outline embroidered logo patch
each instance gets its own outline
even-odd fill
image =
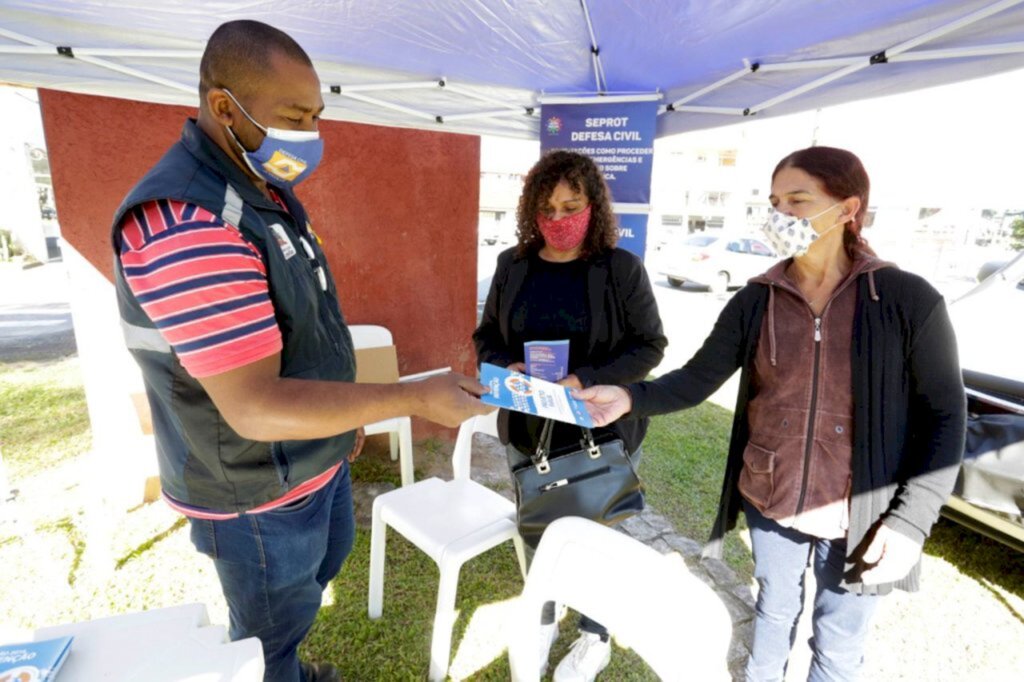
[[[284,226],[278,223],[274,223],[269,226],[274,235],[278,245],[286,261],[296,255],[297,251],[288,234]]]

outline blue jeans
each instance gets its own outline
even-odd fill
[[[864,642],[870,620],[881,597],[874,595],[861,595],[847,591],[840,586],[846,552],[846,538],[831,540],[818,538],[782,526],[758,512],[751,504],[743,502],[751,537],[754,561],[754,575],[759,585],[752,647],[745,673],[747,682],[783,680],[804,600],[806,567],[812,556],[816,587],[812,624],[813,636],[810,642],[813,655],[808,675],[810,681],[855,680],[862,666]]]
[[[231,640],[256,636],[261,640],[265,662],[265,681],[270,682],[306,682],[300,670],[297,648],[313,624],[321,603],[322,592],[340,569],[354,543],[354,517],[348,465],[346,461],[330,483],[316,492],[283,509],[221,521],[191,519],[191,539],[198,550],[213,559],[229,609]]]

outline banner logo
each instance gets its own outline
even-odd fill
[[[562,119],[556,116],[551,116],[547,122],[546,129],[549,135],[556,135],[560,133],[562,128]]]

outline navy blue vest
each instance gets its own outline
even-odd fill
[[[232,430],[201,385],[184,370],[175,352],[165,341],[128,286],[120,262],[121,239],[120,226],[123,217],[136,206],[155,199],[169,199],[196,204],[239,228],[244,238],[262,254],[277,324],[283,337],[280,376],[306,380],[354,381],[355,367],[351,338],[340,310],[336,289],[324,255],[310,229],[303,206],[290,191],[275,187],[288,207],[287,211],[263,195],[234,162],[190,119],[178,141],[129,193],[115,214],[112,230],[117,295],[127,346],[142,370],[152,414],[163,490],[177,501],[218,511],[243,512],[275,499],[341,461],[353,449],[354,432],[323,439],[269,443],[245,439]],[[316,262],[308,257],[300,236],[311,246]],[[281,233],[290,243],[279,243]]]

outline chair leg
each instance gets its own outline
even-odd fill
[[[512,538],[522,575],[525,581],[527,574],[527,566],[524,542],[521,536],[518,532],[515,532]]]
[[[387,526],[383,520],[379,506],[375,502],[372,512],[368,599],[368,615],[370,619],[378,619],[382,613],[385,553]]]
[[[439,563],[440,579],[432,634],[429,678],[432,682],[444,680],[447,675],[451,651],[452,631],[455,620],[455,599],[462,562],[449,560],[443,557]]]
[[[394,461],[398,459],[399,453],[399,440],[398,433],[391,431],[389,434],[389,449],[391,460]]]
[[[413,444],[412,442],[411,419],[405,418],[400,428],[398,436],[399,440],[399,449],[401,480],[402,486],[411,485],[414,481]]]

